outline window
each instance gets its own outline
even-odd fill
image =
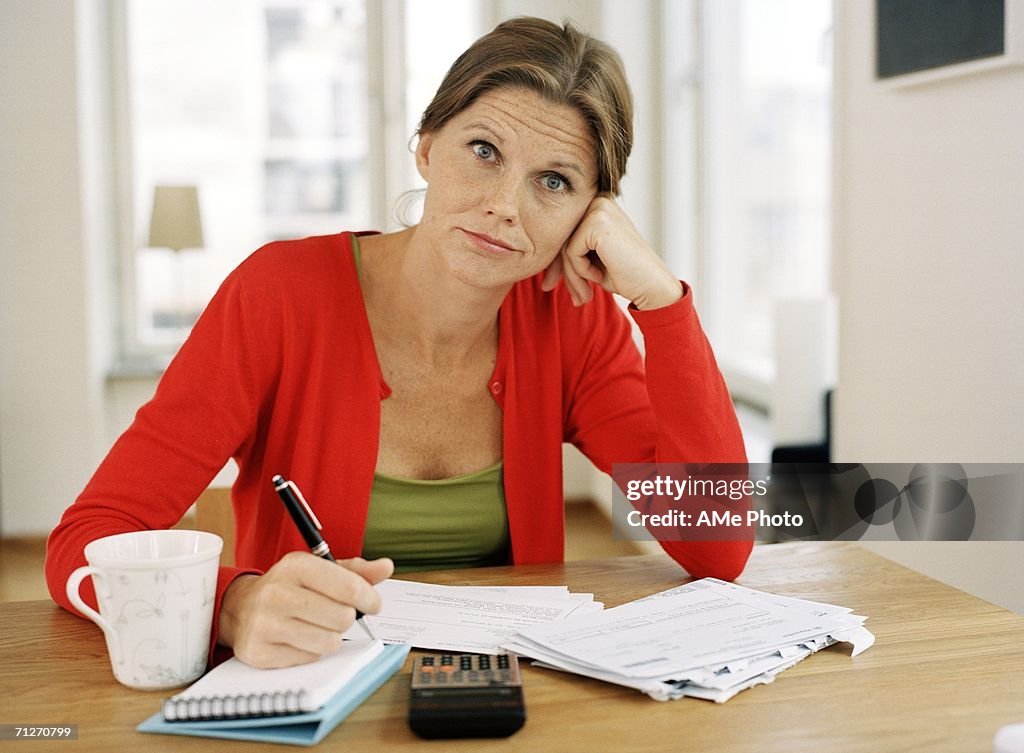
[[[665,2],[666,30],[678,43],[666,46],[666,132],[669,136],[667,201],[676,203],[676,216],[694,218],[675,234],[679,250],[671,261],[680,271],[696,277],[703,321],[732,387],[741,382],[768,385],[773,379],[772,324],[774,301],[784,297],[820,297],[829,290],[831,98],[831,0],[694,0],[682,3]],[[695,186],[679,185],[696,177]]]
[[[126,357],[169,352],[176,348],[223,278],[247,255],[269,240],[356,229],[387,228],[388,204],[417,183],[409,145],[417,119],[451,62],[478,35],[476,1],[394,0],[386,4],[354,0],[125,0],[120,6],[125,42],[121,155],[129,165],[126,215],[132,242],[121,258],[123,351]],[[146,248],[155,185],[197,185],[204,232],[203,249]]]

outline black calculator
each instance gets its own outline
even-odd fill
[[[477,654],[439,653],[417,656],[413,665],[408,719],[411,729],[420,736],[427,739],[502,737],[510,736],[524,725],[526,717],[518,660],[515,655],[490,656]]]

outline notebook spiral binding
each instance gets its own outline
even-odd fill
[[[198,698],[180,698],[172,697],[164,702],[162,711],[165,721],[206,721],[263,717],[298,714],[303,712],[302,706],[306,696],[306,690],[288,690],[268,693],[256,693],[225,696],[206,696]]]

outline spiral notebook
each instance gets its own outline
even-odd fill
[[[317,743],[401,667],[410,649],[406,644],[385,645],[381,641],[353,640],[344,643],[340,650],[309,664],[281,669],[255,669],[233,658],[213,669],[185,690],[166,700],[161,710],[138,726],[137,731],[309,745]]]

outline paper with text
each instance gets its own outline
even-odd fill
[[[461,651],[494,654],[503,653],[502,644],[521,628],[565,619],[571,615],[601,609],[603,605],[593,601],[593,594],[571,594],[566,587],[478,587],[437,585],[390,579],[375,586],[381,597],[382,609],[378,614],[365,617],[374,636],[390,643],[408,643],[417,648],[457,652]],[[351,629],[343,637],[358,637],[358,633]]]

